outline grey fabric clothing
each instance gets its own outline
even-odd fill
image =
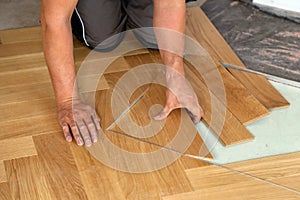
[[[121,42],[124,35],[120,33],[126,30],[126,28],[132,29],[144,27],[153,27],[153,0],[79,0],[72,17],[72,29],[75,36],[81,41],[91,48],[97,47],[96,50],[103,51],[109,51],[116,47]],[[154,40],[153,48],[156,48],[154,33],[147,31],[148,32],[135,31],[135,34],[142,43],[146,45],[147,41],[151,40],[152,44]]]

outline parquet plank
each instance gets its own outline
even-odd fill
[[[160,196],[164,194],[175,194],[184,191],[192,191],[191,185],[187,180],[181,160],[178,160],[169,166],[159,170],[146,173],[138,174],[122,172],[113,169],[96,160],[87,153],[85,149],[72,145],[71,148],[78,167],[81,178],[85,186],[89,199],[93,199],[100,196],[104,199],[141,199],[152,200],[160,199]]]
[[[206,85],[210,84],[211,87],[209,87],[210,91],[218,98],[223,102],[222,95],[221,86],[216,84],[221,82],[225,90],[226,98],[224,103],[226,106],[236,118],[244,124],[247,124],[267,115],[269,112],[253,95],[249,93],[247,89],[242,85],[232,76],[226,70],[219,66],[217,67],[214,63],[209,57],[201,56],[186,56],[185,64],[189,67],[192,72],[199,78],[197,79],[193,79],[194,83],[192,84],[197,85],[199,81],[206,84]],[[151,51],[151,55],[157,62],[162,63],[162,62],[158,53],[159,52]],[[201,65],[201,72],[206,72],[203,74],[199,74],[194,65]],[[190,64],[187,60],[192,61],[193,65]],[[218,80],[221,76],[222,80]]]
[[[43,82],[30,84],[20,84],[16,86],[14,85],[8,86],[4,88],[0,88],[0,96],[2,97],[0,100],[0,104],[9,104],[28,101],[32,101],[35,100],[48,98],[49,99],[54,98],[54,94],[51,82],[47,82]],[[105,90],[109,88],[109,87],[104,77],[102,77],[98,85],[97,90]]]
[[[157,144],[161,146],[169,145],[170,142],[178,136],[177,133],[179,131],[180,125],[183,125],[186,131],[190,132],[189,136],[181,136],[183,141],[184,139],[188,143],[193,141],[193,152],[190,148],[188,153],[195,155],[199,155],[200,148],[202,148],[201,155],[208,155],[209,153],[206,148],[196,130],[192,122],[189,118],[185,111],[181,113],[178,110],[172,114],[170,116],[167,120],[164,127],[162,122],[155,121],[150,117],[148,113],[153,105],[158,104],[163,106],[165,102],[165,89],[157,85],[152,85],[150,89],[140,101],[130,110],[129,115],[124,116],[124,118],[120,120],[118,126],[120,125],[126,128],[127,134],[133,135],[140,138],[145,139],[145,141]],[[125,56],[125,59],[131,67],[135,67],[144,64],[149,63],[153,63],[152,59],[149,55],[145,54],[140,54],[136,56]],[[130,84],[133,84],[133,82],[139,82],[141,78],[145,79],[145,76],[150,76],[150,81],[152,77],[159,76],[154,74],[146,74],[144,73],[143,77],[134,77],[139,75],[135,74],[131,79]],[[184,147],[179,144],[172,144],[170,146],[173,150],[177,150],[183,154],[187,149],[180,149]],[[111,88],[113,88],[115,83],[120,77],[113,77],[113,81],[109,81],[112,77],[111,78],[107,77],[108,82],[110,82]],[[136,123],[140,126],[147,126],[151,121],[151,128],[140,129],[137,131],[135,123]],[[142,134],[149,134],[149,132],[153,132],[155,128],[159,131],[154,134],[156,135],[146,136]],[[183,115],[182,119],[189,119],[181,121],[181,115]],[[125,98],[121,96],[117,99],[122,99]],[[121,111],[125,110],[126,106],[125,105]],[[131,119],[133,119],[134,123],[130,123]],[[172,123],[172,126],[167,125]],[[163,127],[162,129],[157,127]],[[141,91],[139,94],[143,93]],[[106,99],[111,99],[110,97]],[[114,120],[110,120],[111,122]]]
[[[300,188],[298,182],[300,175],[300,153],[290,153],[292,154],[281,155],[263,158],[252,160],[236,163],[228,165],[229,167],[246,172],[250,174],[273,182],[279,184],[295,189],[300,191]]]
[[[0,140],[10,139],[15,138],[30,136],[32,136],[49,133],[57,133],[62,134],[61,128],[57,120],[57,118],[56,113],[52,113],[54,114],[30,117],[11,121],[8,121],[0,122],[1,131],[2,131],[0,135]]]
[[[45,175],[46,181],[48,185],[54,193],[55,197],[59,199],[87,199],[87,197],[81,181],[79,175],[72,153],[69,146],[64,140],[63,135],[55,134],[47,134],[43,135],[34,137],[34,141],[39,157],[40,164],[42,168]]]
[[[226,97],[226,101],[224,103],[230,112],[241,122],[245,125],[250,123],[263,117],[269,114],[269,111],[237,80],[234,77],[218,64],[218,67],[213,69],[205,74],[199,74],[193,66],[186,62],[190,69],[198,78],[203,83],[213,85],[211,92],[218,98],[221,100],[220,94],[222,94],[219,90],[219,86],[213,84],[217,83],[219,78],[218,73],[220,73],[225,91]],[[201,60],[204,59],[209,59],[207,58],[197,58],[198,63],[202,63]],[[214,64],[211,59],[210,61],[206,61],[203,63],[209,63],[214,66]],[[203,65],[205,66],[200,66],[205,68],[207,66]],[[193,60],[193,57],[188,57],[190,58]],[[207,71],[210,69],[208,67]],[[192,62],[196,63],[196,61]]]
[[[243,199],[249,199],[253,198],[258,199],[268,198],[273,199],[295,199],[300,198],[300,195],[284,189],[265,182],[259,181],[256,179],[226,170],[220,167],[214,166],[205,167],[197,168],[186,170],[186,173],[196,192],[190,196],[199,195],[210,195],[206,197],[217,199],[221,199],[222,194],[228,198],[233,198],[244,192]],[[260,178],[269,180],[269,179],[254,172],[257,171],[261,171],[264,165],[269,167],[263,170],[267,173],[269,173],[268,170],[272,168],[278,162],[284,162],[285,158],[284,157],[282,161],[279,156],[275,156],[272,164],[270,166],[270,162],[263,162],[264,159],[256,159],[257,165],[256,171],[253,168],[254,174],[248,171],[244,171],[245,167],[252,168],[254,167],[248,164],[254,161],[249,161],[227,165],[227,166],[231,168],[234,166],[242,165],[244,168],[232,168],[237,170],[242,171]],[[281,170],[281,177],[285,176],[284,171],[289,171],[290,173],[294,173],[293,168],[287,168],[284,170],[278,168],[278,176]],[[216,191],[219,190],[218,194],[214,195],[211,191]],[[278,183],[276,180],[271,180],[271,182]],[[291,188],[293,188],[288,185],[284,185]],[[264,188],[257,190],[259,187]],[[257,196],[253,196],[252,192]],[[271,171],[270,174],[275,174],[273,173]],[[238,190],[235,188],[239,188]],[[278,195],[274,195],[274,193]]]
[[[204,116],[203,118],[205,123],[211,128],[222,143],[226,146],[232,145],[234,144],[246,142],[252,140],[254,137],[241,123],[225,106],[214,94],[209,92],[206,86],[198,79],[193,72],[186,68],[186,77],[190,82],[194,89],[199,101],[201,106],[203,106],[204,112]],[[211,102],[215,102],[215,108],[211,107]],[[216,119],[212,119],[212,114],[216,115]],[[219,123],[223,123],[223,127],[220,129]],[[226,113],[220,112],[224,109]]]
[[[2,44],[15,43],[28,41],[41,40],[42,38],[42,34],[40,25],[35,27],[21,28],[8,30],[4,30],[0,31],[0,40]]]
[[[1,140],[0,141],[0,153],[1,151],[0,157],[0,161],[3,160],[8,160],[13,159],[30,156],[34,155],[38,155],[37,154],[32,138],[33,137],[28,136],[30,137],[22,137],[13,139]]]
[[[55,191],[51,190],[51,186],[47,181],[44,172],[37,156],[30,157],[17,159],[4,162],[5,164],[9,181],[9,185],[11,193],[14,199],[38,200],[39,199],[55,199]]]
[[[222,103],[215,95],[219,91],[215,91],[215,93],[209,92],[206,84],[205,86],[203,79],[197,71],[193,70],[194,68],[187,61],[186,63],[188,67],[185,67],[185,71],[187,80],[189,81],[198,97],[199,103],[204,110],[204,116],[203,118],[206,124],[214,131],[221,142],[226,146],[249,141],[254,138],[252,134],[242,125],[240,121],[226,106],[231,104],[243,119],[249,119],[255,116],[251,116],[251,114],[243,114],[244,110],[240,109],[236,109],[240,106],[244,108],[243,101],[240,103],[234,103],[233,101],[237,102],[240,101],[239,98],[243,98],[243,95],[245,95],[244,99],[248,103],[257,102],[250,96],[246,94],[241,91],[241,97],[239,95],[239,87],[230,84],[232,89],[237,92],[235,94],[231,92],[233,98],[229,98],[225,105],[223,101]],[[161,63],[160,57],[157,53],[152,51],[150,56],[157,62]],[[208,79],[211,79],[209,76],[218,73],[207,69],[208,73],[204,75],[209,77]],[[251,109],[256,109],[249,105],[248,113],[251,113]],[[214,112],[214,116],[217,116],[217,119],[211,119],[212,115],[212,112]],[[216,103],[214,108],[211,107],[212,100]],[[256,116],[260,113],[259,105],[258,112],[254,112]],[[220,123],[224,123],[222,130],[220,127]],[[202,62],[207,62],[206,58]],[[223,109],[226,113],[221,112]],[[217,70],[214,67],[213,70]],[[219,89],[215,86],[214,88]],[[213,79],[212,84],[214,83]],[[145,58],[142,60],[146,60]],[[264,111],[268,112],[267,110]]]
[[[249,182],[236,184],[220,187],[218,187],[193,191],[195,192],[184,193],[176,195],[164,197],[163,200],[178,200],[183,199],[188,200],[203,199],[226,200],[239,200],[241,199],[246,200],[250,200],[254,199],[259,200],[269,199],[276,200],[280,200],[284,199],[289,200],[295,200],[299,199],[299,195],[295,193],[270,185],[261,183],[258,183],[254,181],[247,181]]]
[[[7,180],[6,171],[5,172],[4,163],[3,161],[0,161],[0,183],[8,181]]]
[[[9,184],[7,183],[0,183],[0,199],[3,200],[12,200],[11,192],[9,188]]]
[[[187,25],[188,33],[191,33],[210,55],[220,61],[240,66],[244,66],[244,65],[217,30],[211,23],[207,17],[200,8],[187,8]],[[269,109],[274,109],[288,106],[289,104],[275,88],[263,77],[247,73],[242,72],[235,70],[230,70],[230,73],[244,85],[265,107]]]
[[[1,114],[0,119],[1,123],[15,120],[19,120],[24,119],[30,117],[36,117],[40,115],[44,115],[55,114],[56,112],[56,103],[54,98],[47,98],[45,99],[41,99],[29,101],[15,103],[0,105]]]

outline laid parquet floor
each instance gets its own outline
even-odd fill
[[[140,138],[145,131],[129,124],[128,119],[143,127],[151,122],[149,111],[153,104],[164,104],[164,88],[156,84],[152,84],[144,96],[110,131],[104,130],[100,141],[90,149],[79,147],[73,143],[66,143],[56,120],[55,101],[50,80],[42,52],[40,27],[0,31],[0,113],[0,200],[15,199],[154,199],[242,199],[261,199],[271,197],[271,199],[300,199],[296,193],[225,170],[187,155],[211,157],[192,122],[184,110],[177,110],[170,115],[164,124],[157,122],[147,128],[162,127],[158,133],[150,137]],[[238,65],[243,65],[199,8],[190,8],[188,12],[188,34],[194,38],[208,51],[212,58],[206,57],[191,58],[186,60],[186,71],[187,77],[194,89],[205,112],[204,121],[213,131],[217,132],[217,126],[213,123],[211,101],[216,102],[216,107],[225,110],[224,126],[218,139],[225,145],[231,145],[252,140],[253,136],[244,125],[267,115],[269,110],[288,106],[288,102],[263,78],[235,71],[227,71],[220,67],[219,62],[223,61]],[[158,52],[142,49],[119,57],[111,64],[99,81],[95,95],[96,109],[100,116],[103,129],[113,122],[111,107],[111,96],[118,79],[135,67],[146,63],[161,63]],[[230,167],[296,190],[300,189],[298,185],[300,160],[298,153],[288,155],[273,157],[229,165]],[[214,67],[221,74],[226,92],[227,104],[222,103],[218,87],[209,90],[203,78],[215,80],[213,73],[199,74],[194,69],[194,63],[205,63],[204,67]],[[108,141],[119,148],[136,155],[147,155],[160,151],[160,157],[148,160],[143,157],[134,157],[130,160],[121,156],[118,151],[106,151],[103,144]],[[74,51],[77,70],[90,51],[74,39]],[[121,171],[111,168],[104,162],[99,162],[96,158],[104,157],[114,161],[114,167],[127,166]],[[88,104],[91,93],[83,88],[86,92],[81,96]],[[166,165],[156,166],[170,157],[177,158]],[[128,173],[142,171],[141,164],[148,167],[146,173]],[[144,86],[136,91],[130,101],[144,90]],[[175,138],[180,127],[185,134],[179,138]],[[180,145],[187,142],[192,144],[188,146]],[[101,58],[108,57],[104,53]],[[120,104],[124,103],[120,97]],[[217,119],[224,116],[217,115]]]

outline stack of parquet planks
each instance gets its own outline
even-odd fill
[[[0,199],[129,199],[159,199],[164,196],[182,193],[192,192],[197,189],[190,178],[195,176],[198,172],[190,176],[185,173],[192,174],[191,168],[198,168],[200,174],[203,166],[212,167],[206,163],[184,156],[180,158],[167,167],[150,173],[134,174],[121,172],[106,166],[91,156],[85,148],[66,143],[56,120],[55,101],[50,79],[43,56],[42,49],[40,27],[4,31],[0,31],[0,108],[1,112],[0,154]],[[288,102],[273,88],[267,80],[261,77],[232,70],[228,71],[219,66],[219,61],[225,62],[242,66],[242,63],[216,30],[199,8],[190,8],[187,12],[187,22],[188,34],[196,39],[209,53],[215,61],[222,76],[227,95],[226,114],[224,128],[219,140],[225,145],[230,145],[251,140],[253,137],[243,125],[267,115],[269,110],[288,106]],[[112,63],[101,79],[96,96],[96,108],[101,118],[101,127],[107,127],[113,120],[111,112],[111,95],[117,80],[129,70],[138,65],[146,63],[160,62],[157,52],[149,51],[145,49],[120,57]],[[123,134],[103,131],[107,138],[115,145],[130,152],[141,153],[147,153],[152,152],[169,143],[176,135],[180,118],[183,114],[185,130],[189,134],[196,133],[196,129],[184,111],[177,110],[170,115],[164,128],[157,134],[142,141],[133,139]],[[152,104],[164,104],[164,89],[156,85],[152,85],[147,93],[132,109],[128,114],[139,124],[145,125],[149,122],[148,109]],[[187,63],[187,77],[194,87],[205,113],[204,119],[205,123],[210,124],[210,96],[218,100],[218,91],[208,91],[206,86],[199,74],[195,73],[193,67]],[[207,151],[199,135],[195,134],[190,147],[184,153],[195,155],[203,154],[207,155]],[[90,51],[76,40],[74,41],[76,65],[78,66]],[[117,132],[123,132],[116,126],[111,129]],[[119,122],[126,125],[126,117]],[[172,150],[183,151],[172,146]],[[171,155],[176,153],[167,150]]]

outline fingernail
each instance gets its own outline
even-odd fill
[[[88,147],[90,147],[92,144],[90,140],[86,140],[88,141],[85,141],[85,145]]]
[[[67,142],[71,142],[72,141],[72,137],[71,136],[67,136],[66,138]]]
[[[98,138],[93,138],[93,143],[96,143],[98,140]]]
[[[77,143],[80,147],[81,146],[83,145],[83,141],[81,139],[77,139]]]

